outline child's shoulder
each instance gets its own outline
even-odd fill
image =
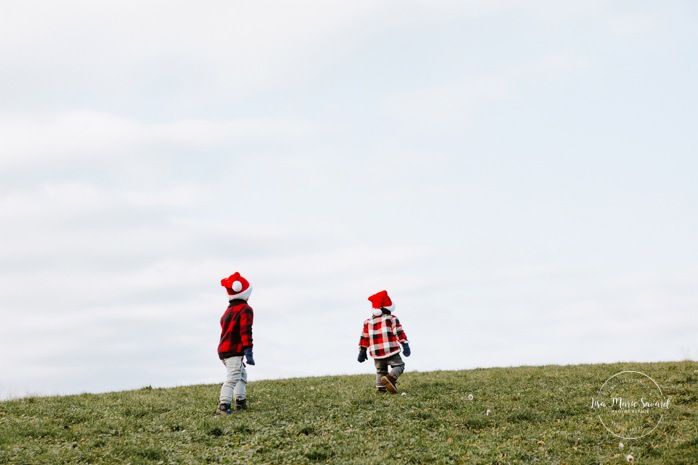
[[[239,311],[248,311],[246,310],[252,311],[253,309],[252,308],[247,301],[241,299],[237,299],[229,302],[228,310]]]

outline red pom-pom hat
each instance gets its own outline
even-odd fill
[[[226,288],[228,294],[229,300],[239,299],[246,300],[249,298],[252,289],[249,283],[239,272],[236,272],[229,277],[221,279],[221,285]]]
[[[382,314],[382,307],[392,312],[396,308],[389,296],[386,290],[383,290],[369,297],[368,300],[372,303],[373,313],[376,317]]]

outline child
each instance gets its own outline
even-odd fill
[[[367,360],[367,349],[370,349],[370,354],[374,359],[377,374],[376,379],[376,385],[378,392],[390,391],[393,395],[397,393],[396,385],[398,377],[403,373],[405,364],[400,356],[401,344],[405,356],[409,357],[411,352],[406,335],[397,317],[391,314],[395,307],[387,293],[384,289],[368,298],[372,305],[372,318],[365,320],[359,344],[359,352],[358,361],[362,363]],[[388,367],[393,368],[388,373]]]
[[[247,303],[252,289],[248,281],[237,272],[229,277],[221,280],[221,285],[227,289],[229,305],[220,321],[222,330],[218,350],[218,354],[227,370],[227,377],[221,388],[220,395],[220,401],[216,415],[228,415],[232,413],[231,404],[234,396],[234,410],[247,409],[246,398],[246,389],[247,377],[243,355],[249,365],[255,365],[253,354],[252,326],[253,322],[253,310]]]

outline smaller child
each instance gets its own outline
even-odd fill
[[[374,359],[377,374],[376,379],[376,387],[379,393],[387,391],[397,394],[396,386],[398,377],[404,372],[405,365],[400,355],[400,344],[405,356],[409,357],[411,353],[407,337],[397,317],[391,314],[395,307],[387,293],[387,291],[383,290],[367,298],[372,304],[372,317],[364,321],[363,328],[359,344],[359,352],[358,361],[362,363],[367,360],[367,348]],[[390,366],[391,371],[387,372]]]
[[[221,280],[221,285],[227,289],[229,304],[220,321],[221,327],[221,334],[218,349],[218,356],[226,367],[227,374],[226,379],[221,388],[218,407],[216,411],[216,415],[228,415],[232,413],[231,405],[234,397],[235,402],[233,409],[238,410],[247,409],[246,394],[247,375],[243,355],[248,365],[256,365],[253,356],[253,341],[252,336],[253,310],[247,302],[252,290],[248,281],[237,272],[229,277]]]

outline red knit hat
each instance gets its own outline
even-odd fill
[[[239,272],[236,272],[229,277],[221,279],[221,285],[226,288],[230,300],[239,299],[247,300],[251,292],[251,287],[249,283],[245,278],[241,276]]]
[[[371,301],[373,309],[377,310],[379,311],[373,311],[374,315],[381,315],[380,309],[385,308],[391,312],[395,307],[386,290],[383,290],[369,297],[368,300]]]

